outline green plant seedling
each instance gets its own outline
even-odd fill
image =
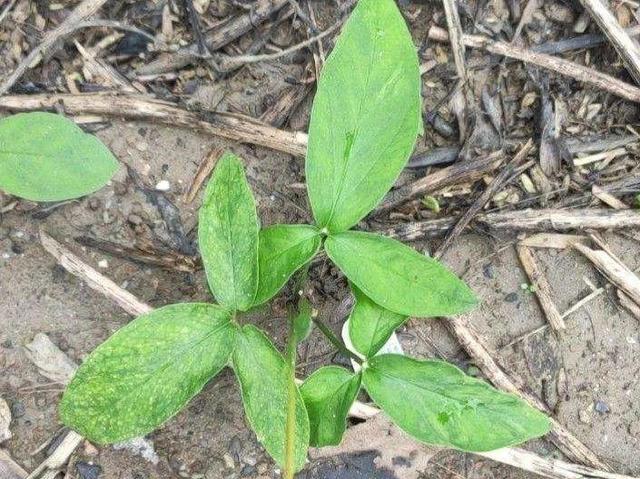
[[[76,124],[60,115],[43,112],[17,114],[0,120],[0,189],[10,194],[33,201],[59,201],[76,198],[92,193],[103,187],[110,179],[118,168],[118,162],[106,146],[94,136],[83,132]]]
[[[459,314],[475,306],[476,298],[468,287],[440,263],[388,237],[351,229],[379,203],[407,162],[421,129],[420,77],[416,52],[406,25],[393,0],[360,0],[323,69],[312,111],[306,167],[307,184],[315,225],[277,225],[260,229],[255,202],[239,159],[229,152],[221,158],[208,185],[200,212],[199,243],[209,287],[219,304],[180,304],[163,307],[134,320],[96,349],[82,365],[62,398],[60,409],[63,422],[97,443],[110,443],[149,433],[176,413],[226,365],[230,365],[238,379],[248,423],[266,450],[283,469],[287,479],[304,467],[307,447],[339,444],[345,430],[347,413],[362,388],[402,429],[420,441],[470,451],[484,451],[517,444],[546,433],[551,425],[547,417],[515,396],[504,393],[444,362],[377,353],[392,334],[410,316],[420,318]],[[290,316],[288,342],[283,355],[262,331],[244,320],[244,312],[273,298],[299,269],[299,281],[305,281],[307,265],[322,248],[349,280],[355,299],[348,330],[355,351],[350,351],[316,318],[304,297]],[[321,367],[297,387],[294,376],[297,344],[305,339],[313,322],[339,350],[362,363],[358,373],[336,366]]]

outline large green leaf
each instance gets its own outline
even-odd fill
[[[310,444],[317,447],[340,444],[346,427],[346,420],[348,412],[355,399],[360,388],[361,375],[353,373],[343,368],[335,366],[328,366],[319,369],[306,379],[300,389],[303,398],[308,412],[311,428]]]
[[[284,285],[293,273],[313,258],[319,249],[321,242],[321,237],[317,228],[307,225],[274,225],[260,231],[259,242],[259,276],[258,289],[254,303],[261,304],[273,297]]]
[[[315,219],[318,225],[334,232],[346,231],[372,210],[393,184],[409,158],[421,127],[420,77],[416,50],[404,20],[393,0],[360,0],[337,41],[336,45],[323,68],[313,106],[309,130],[309,142],[306,163],[306,176],[309,196]]]
[[[106,146],[94,136],[85,133],[73,122],[60,115],[42,112],[17,114],[0,120],[0,189],[14,195],[34,201],[58,201],[75,198],[95,192],[106,184],[118,168],[118,162]]]
[[[231,153],[226,153],[219,161],[207,188],[199,216],[199,245],[210,288],[219,303],[235,310],[246,311],[252,304],[257,291],[258,277],[258,243],[259,225],[254,198],[246,179],[240,159]]]
[[[467,311],[476,305],[476,299],[468,287],[450,271],[437,261],[425,256],[395,240],[375,234],[370,233],[349,231],[328,237],[325,243],[327,254],[336,263],[349,279],[371,299],[386,309],[408,316],[421,317],[452,315]]]
[[[118,331],[94,351],[80,367],[64,394],[60,406],[61,419],[65,424],[91,440],[100,443],[112,443],[149,433],[179,411],[215,375],[227,364],[235,343],[236,327],[230,320],[230,313],[216,305],[206,304],[176,304],[161,308],[139,317]]]
[[[398,426],[414,437],[427,443],[453,447],[467,451],[486,451],[514,445],[547,433],[550,428],[550,421],[545,415],[513,395],[501,392],[493,388],[484,381],[467,376],[453,365],[440,361],[419,361],[402,355],[379,355],[370,360],[363,374],[363,383],[370,396],[392,419]]]
[[[247,418],[258,439],[268,452],[282,468],[285,464],[286,422],[290,371],[285,359],[262,332],[252,325],[245,325],[238,335],[237,345],[233,355],[233,365],[241,387],[242,397]],[[294,446],[295,467],[298,471],[304,466],[309,442],[309,421],[303,401],[296,387],[296,405]]]
[[[349,318],[349,337],[356,350],[366,357],[371,357],[377,353],[388,340],[396,328],[403,324],[407,318],[406,316],[390,311],[380,306],[369,298],[356,287],[352,285],[353,293],[356,301]]]

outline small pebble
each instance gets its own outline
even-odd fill
[[[257,458],[255,456],[251,455],[247,455],[243,457],[242,462],[247,465],[254,466],[255,466],[257,462]]]
[[[240,440],[237,435],[231,439],[228,449],[229,454],[233,457],[234,461],[239,462],[242,448],[242,445]]]
[[[608,404],[601,400],[597,400],[594,407],[597,412],[603,414],[610,412],[610,408],[609,408]]]
[[[113,188],[116,195],[123,196],[127,194],[128,189],[126,184],[117,182],[114,182]]]
[[[94,197],[90,198],[88,203],[89,209],[93,210],[94,211],[98,210],[101,206],[101,201],[97,198]]]
[[[231,469],[235,468],[235,464],[234,460],[230,454],[229,453],[225,453],[223,456],[223,458],[226,468]]]
[[[13,417],[16,418],[20,418],[24,416],[26,412],[26,409],[24,405],[21,401],[14,401],[11,406],[11,412]]]
[[[493,265],[489,263],[485,264],[482,268],[483,270],[483,274],[485,278],[489,279],[493,279],[494,277]]]
[[[137,226],[143,223],[143,219],[138,215],[134,213],[132,213],[127,217],[128,222],[135,226]]]
[[[96,456],[99,452],[97,448],[92,444],[88,441],[84,441],[84,454],[88,456]]]
[[[79,475],[83,479],[98,479],[102,471],[101,466],[83,461],[80,461],[75,464],[75,468]]]
[[[579,419],[582,423],[587,424],[591,424],[591,416],[588,410],[583,410],[579,411]]]
[[[257,470],[255,466],[247,465],[241,469],[241,476],[244,477],[250,477],[256,474]]]
[[[170,190],[171,189],[171,185],[169,181],[165,180],[161,180],[156,184],[155,189],[158,191],[166,192]]]
[[[504,298],[505,301],[508,302],[512,303],[517,301],[518,299],[518,294],[514,292],[507,294]]]

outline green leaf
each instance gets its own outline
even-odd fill
[[[315,219],[318,225],[334,233],[349,229],[375,207],[394,183],[409,158],[421,127],[420,75],[416,50],[404,20],[393,0],[360,0],[344,28],[322,71],[313,105],[309,129],[309,141],[306,162],[306,175],[309,197]]]
[[[149,433],[175,414],[194,396],[228,363],[235,341],[236,327],[230,320],[230,313],[216,305],[206,304],[174,304],[153,311],[139,317],[118,331],[95,350],[80,367],[64,394],[60,406],[60,412],[63,423],[93,441],[99,443],[113,443]]]
[[[340,444],[346,427],[346,420],[348,412],[355,399],[360,388],[361,375],[353,373],[343,368],[335,366],[328,366],[319,369],[306,379],[300,389],[303,398],[308,412],[311,428],[311,446],[318,447]]]
[[[261,304],[270,299],[281,289],[295,271],[311,260],[317,252],[321,243],[321,237],[317,228],[309,225],[274,225],[260,231],[259,242],[259,275],[258,290],[254,304]]]
[[[484,381],[467,376],[453,365],[440,361],[420,361],[400,355],[379,355],[371,359],[363,374],[363,383],[370,396],[391,418],[401,428],[409,434],[426,443],[448,446],[467,451],[487,451],[518,444],[530,439],[546,434],[550,428],[550,421],[545,415],[515,396],[496,390]]]
[[[257,291],[258,277],[258,239],[259,225],[254,198],[246,179],[242,165],[238,157],[231,153],[226,153],[219,161],[207,188],[199,216],[199,245],[210,288],[219,303],[234,310],[246,311],[252,304]]]
[[[60,115],[42,112],[17,114],[0,120],[0,188],[8,193],[33,201],[60,201],[79,197],[95,192],[107,183],[119,167],[119,163],[106,146],[94,136],[85,133],[72,121]]]
[[[325,243],[327,254],[340,268],[351,282],[355,284],[363,293],[381,306],[391,311],[408,316],[421,317],[443,316],[461,313],[474,307],[477,301],[469,288],[451,272],[436,260],[425,256],[395,240],[372,233],[351,231],[329,236]]]
[[[349,318],[349,337],[355,349],[367,358],[374,356],[385,344],[396,329],[406,321],[407,317],[403,315],[390,311],[380,306],[369,298],[356,287],[352,284],[352,289],[356,301]]]
[[[238,335],[237,345],[233,355],[233,365],[241,387],[242,397],[247,418],[258,439],[280,467],[284,467],[285,461],[286,425],[289,376],[289,367],[281,354],[272,344],[262,331],[251,325],[245,325]],[[309,441],[309,421],[303,401],[296,386],[295,442],[294,446],[296,471],[304,467]]]

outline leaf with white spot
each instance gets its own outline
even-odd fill
[[[259,225],[254,198],[246,179],[243,167],[238,157],[231,153],[226,153],[218,162],[211,179],[208,184],[199,214],[199,246],[208,281],[212,292],[220,304],[234,310],[245,311],[251,307],[256,294],[258,282],[258,243]]]
[[[139,317],[118,331],[94,351],[80,367],[65,392],[60,405],[60,413],[63,423],[94,442],[101,443],[112,443],[147,434],[159,426],[185,406],[227,363],[234,347],[237,328],[231,321],[230,313],[217,305],[188,303],[166,306]]]
[[[273,225],[260,231],[259,240],[259,275],[258,290],[254,304],[259,305],[271,299],[285,284],[296,271],[311,260],[320,248],[321,238],[319,231],[313,226],[299,224],[301,225]]]
[[[364,294],[382,307],[399,314],[407,316],[423,317],[444,316],[463,313],[471,309],[478,303],[470,288],[439,262],[432,258],[423,255],[398,241],[376,234],[357,231],[349,231],[329,236],[325,242],[325,249],[329,257]]]
[[[353,345],[357,351],[366,357],[371,357],[377,353],[387,342],[395,330],[406,321],[407,316],[392,312],[382,307],[370,299],[355,286],[351,285],[352,290],[355,298],[355,304],[351,312],[349,319],[349,337]]]
[[[318,447],[340,444],[346,427],[346,420],[349,410],[355,399],[360,388],[360,374],[355,374],[343,368],[335,366],[327,366],[319,369],[306,379],[300,389],[301,394],[304,400],[309,416],[311,431],[311,446]]]
[[[545,415],[514,395],[498,391],[482,380],[470,377],[454,366],[444,362],[435,360],[421,361],[399,355],[387,354],[371,358],[363,373],[363,385],[376,404],[384,410],[398,426],[412,436],[426,443],[441,445],[467,451],[487,451],[515,445],[546,434],[550,428],[550,421]]]
[[[285,467],[286,427],[290,368],[281,354],[273,345],[263,332],[251,325],[246,325],[239,332],[236,347],[233,354],[233,366],[241,387],[242,397],[247,418],[258,439],[268,452],[281,467]],[[309,442],[309,421],[304,403],[296,386],[295,389],[295,423],[293,434],[294,465],[297,472],[304,466]]]

